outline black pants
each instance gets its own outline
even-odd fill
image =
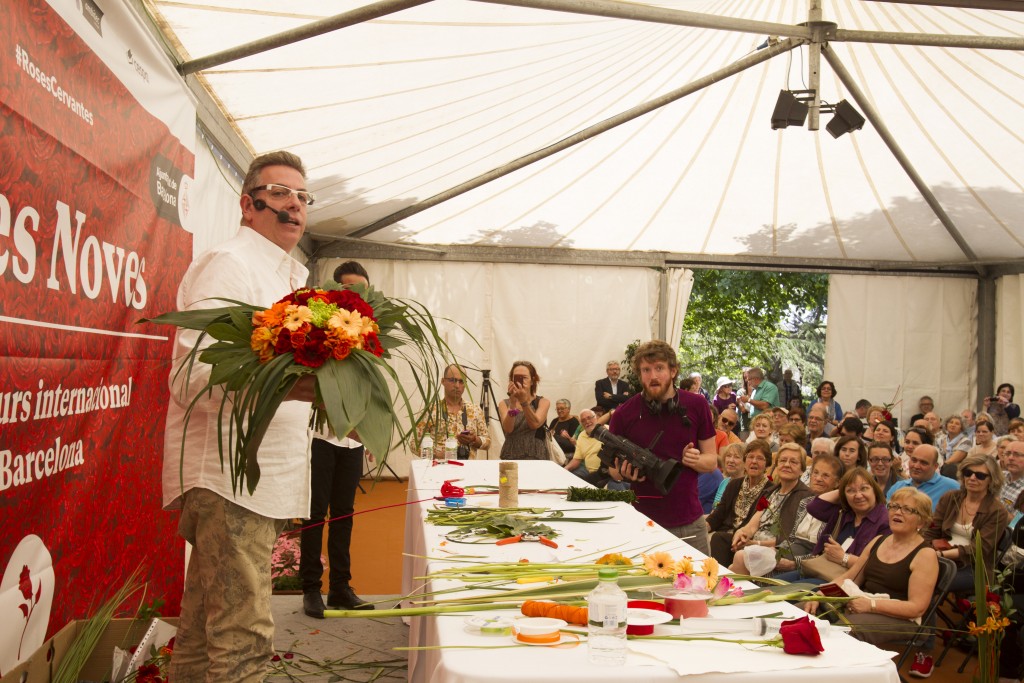
[[[363,448],[344,448],[314,437],[311,450],[311,519],[305,521],[304,526],[325,520],[329,510],[331,518],[346,516],[329,522],[327,553],[330,568],[329,579],[331,593],[349,584],[351,577],[350,546],[353,523],[354,499],[363,469]],[[323,566],[321,561],[323,526],[302,530],[300,542],[300,574],[303,592],[321,591]]]

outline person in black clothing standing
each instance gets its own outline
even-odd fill
[[[352,533],[355,494],[363,471],[364,449],[360,443],[350,438],[320,433],[312,438],[311,455],[311,502],[310,519],[304,522],[305,527],[324,520],[329,510],[331,519],[328,525],[329,592],[326,605],[335,609],[374,609],[373,605],[356,595],[350,585],[351,577],[350,545]],[[301,531],[299,572],[303,591],[303,611],[309,617],[324,618],[325,604],[321,593],[323,569],[321,558],[323,539],[323,525],[318,525]],[[347,261],[335,270],[334,280],[344,285],[369,284],[369,277],[362,265],[354,261]]]
[[[613,410],[633,396],[627,382],[619,379],[621,370],[619,362],[613,360],[606,364],[607,377],[595,381],[595,397],[597,404],[607,411]]]

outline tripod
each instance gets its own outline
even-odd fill
[[[485,369],[481,371],[482,373],[482,379],[480,399],[480,406],[484,415],[485,424],[489,425],[490,417],[490,406],[493,405],[495,413],[498,413],[498,401],[491,385],[490,378],[490,370]],[[489,396],[490,402],[487,401]]]

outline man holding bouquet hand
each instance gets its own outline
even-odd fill
[[[261,479],[252,495],[244,488],[234,493],[228,466],[223,466],[218,437],[222,396],[219,389],[202,395],[212,366],[198,361],[189,371],[176,372],[180,363],[197,344],[200,333],[183,328],[176,333],[173,366],[169,375],[171,398],[168,406],[163,473],[163,508],[180,509],[179,534],[192,545],[170,673],[172,681],[262,682],[273,650],[274,626],[270,606],[270,558],[276,538],[289,518],[308,518],[310,511],[310,468],[307,453],[307,428],[315,381],[312,375],[301,378],[275,415],[259,448]],[[276,151],[254,159],[244,179],[240,201],[241,226],[235,237],[197,256],[183,277],[177,293],[177,310],[224,307],[226,299],[269,307],[288,293],[306,285],[308,270],[290,255],[305,230],[307,206],[313,203],[313,195],[306,190],[304,166],[295,154]],[[198,395],[196,402],[184,433],[185,413]],[[227,438],[229,417],[224,415],[223,433]]]

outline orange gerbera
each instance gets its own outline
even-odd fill
[[[672,558],[670,553],[663,551],[650,554],[652,555],[643,554],[644,566],[649,575],[659,578],[673,578],[676,573],[676,563]]]
[[[262,311],[253,314],[253,322],[254,326],[278,327],[282,325],[289,304],[282,302],[277,302],[269,309]]]
[[[253,351],[257,353],[261,362],[266,362],[273,358],[275,354],[275,346],[277,334],[266,327],[256,327],[251,334],[250,345]]]
[[[713,558],[707,557],[702,562],[702,569],[700,575],[705,577],[708,588],[713,587],[717,584],[719,571],[719,563]]]
[[[693,575],[693,563],[692,558],[688,556],[685,556],[677,562],[676,569],[676,574],[682,574]]]
[[[283,327],[293,332],[299,330],[303,325],[312,321],[312,313],[307,306],[290,305],[286,307],[284,319],[282,323]]]

